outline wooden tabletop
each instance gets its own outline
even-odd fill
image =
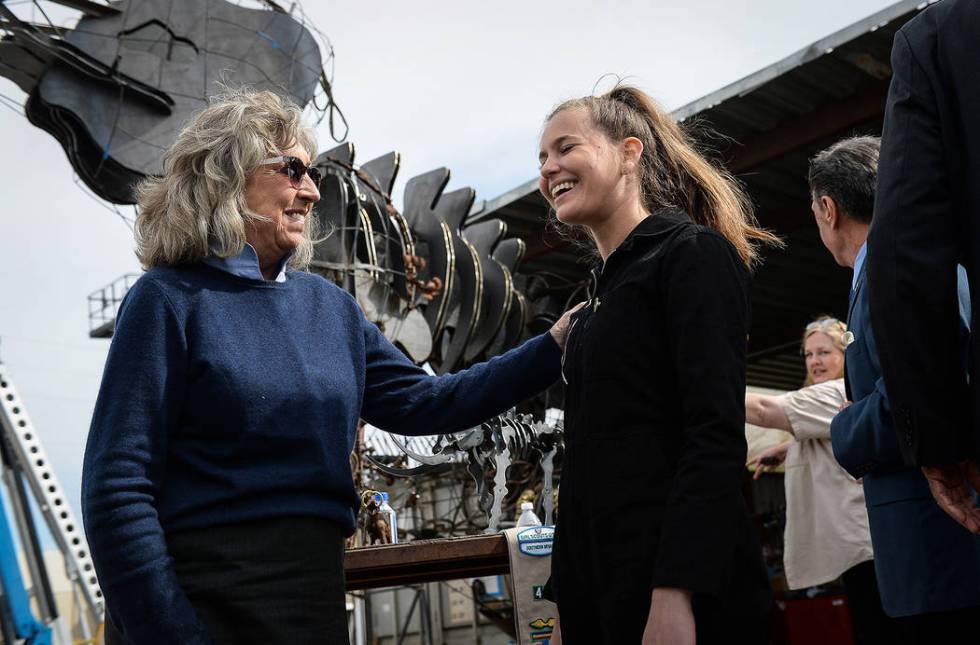
[[[447,580],[510,573],[506,539],[502,533],[484,535],[414,541],[400,544],[365,547],[349,550],[345,554],[346,585],[348,590],[357,590],[441,580]]]

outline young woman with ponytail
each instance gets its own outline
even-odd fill
[[[601,96],[590,96],[561,103],[547,119],[540,143],[540,189],[561,223],[587,229],[600,257],[588,303],[573,318],[564,358],[566,451],[562,470],[561,505],[552,560],[552,593],[559,607],[560,625],[554,641],[566,644],[765,642],[771,596],[757,538],[740,494],[747,447],[744,436],[745,354],[749,320],[749,274],[760,244],[778,244],[778,239],[755,225],[750,202],[732,177],[701,157],[681,128],[651,98],[636,88],[620,86]]]

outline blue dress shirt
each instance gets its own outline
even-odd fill
[[[213,254],[204,259],[205,264],[243,278],[258,280],[265,280],[260,267],[257,253],[252,245],[246,243],[240,253],[234,257],[223,258]],[[273,281],[281,283],[287,281],[286,266],[288,261],[292,256],[292,252],[283,257],[279,262],[277,275]]]
[[[852,292],[856,287],[861,274],[861,270],[867,254],[867,240],[861,246],[857,254],[853,268],[852,287]]]

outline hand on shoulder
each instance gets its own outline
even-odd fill
[[[585,305],[585,302],[581,302],[574,307],[565,312],[557,322],[553,325],[549,331],[553,338],[560,348],[564,351],[569,330],[571,317],[575,313]]]

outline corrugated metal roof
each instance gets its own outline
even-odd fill
[[[832,53],[839,47],[852,43],[859,38],[887,26],[897,20],[903,25],[910,15],[939,0],[902,0],[803,48],[778,62],[719,89],[672,112],[672,116],[678,120],[683,120],[717,106],[730,98],[743,96],[797,68]],[[823,80],[834,81],[832,77]],[[886,51],[885,62],[889,59]]]

